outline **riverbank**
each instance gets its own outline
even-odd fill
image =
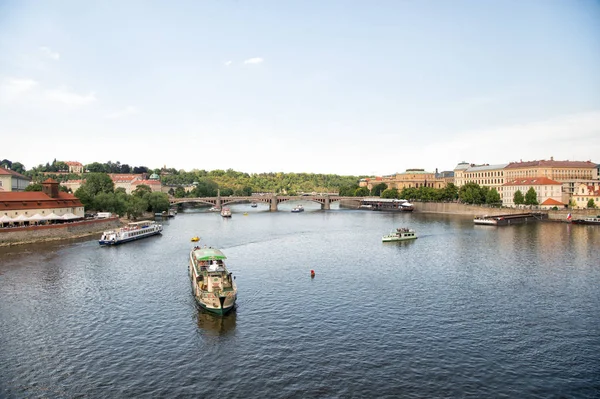
[[[457,203],[431,202],[425,202],[411,201],[415,206],[414,213],[433,213],[472,216],[479,216],[486,215],[490,216],[510,214],[518,214],[526,212],[543,212],[548,214],[548,221],[561,222],[568,222],[567,216],[571,214],[572,219],[581,219],[594,216],[600,214],[600,210],[596,209],[577,209],[545,210],[522,208],[498,208],[476,205],[472,205]]]
[[[0,229],[0,247],[62,240],[78,238],[99,234],[106,230],[112,229],[121,226],[123,222],[117,217],[111,218],[86,220],[60,224],[36,226],[30,226]]]

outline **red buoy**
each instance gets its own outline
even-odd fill
[[[313,270],[310,271],[311,277],[312,278],[316,277],[315,276],[315,271]]]

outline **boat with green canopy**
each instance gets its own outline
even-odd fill
[[[235,283],[235,277],[228,271],[224,261],[228,258],[217,248],[195,246],[190,253],[189,270],[193,293],[198,304],[203,308],[211,312],[222,315],[233,309],[237,298],[237,287]]]

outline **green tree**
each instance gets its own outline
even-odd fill
[[[531,186],[525,195],[525,204],[528,205],[538,205],[537,194],[534,188],[532,187]]]
[[[170,205],[168,196],[164,193],[160,192],[153,192],[148,195],[147,199],[149,207],[149,211],[156,213],[161,212],[168,210]]]
[[[500,195],[496,189],[492,187],[487,193],[485,203],[491,205],[501,205],[502,203]]]
[[[361,197],[369,196],[370,191],[369,190],[367,187],[360,187],[355,191],[354,196]]]
[[[184,188],[182,187],[178,187],[175,189],[174,196],[177,198],[183,198],[186,196],[186,192]]]
[[[344,185],[340,187],[339,191],[339,195],[348,197],[349,196],[355,196],[355,191],[359,188],[358,184],[350,184],[348,185]]]
[[[213,197],[217,196],[218,186],[214,181],[208,178],[198,178],[198,183],[192,191],[194,197]]]
[[[85,182],[81,185],[80,189],[84,189],[89,195],[94,196],[101,192],[110,193],[114,192],[114,184],[111,178],[105,173],[91,173],[86,175]]]
[[[469,204],[483,204],[485,201],[485,196],[483,195],[481,187],[476,183],[470,182],[460,187],[459,192],[459,199],[463,202]]]
[[[413,187],[407,187],[403,188],[399,195],[399,198],[410,200],[418,199],[418,189]]]
[[[144,213],[148,208],[148,202],[143,198],[136,196],[131,195],[127,203],[126,207],[126,211],[128,218],[132,219],[136,219]]]
[[[24,191],[42,191],[42,184],[40,183],[34,183],[27,185]]]
[[[587,203],[587,208],[594,209],[596,208],[596,206],[595,202],[593,198],[590,198]]]
[[[23,174],[26,172],[24,165],[19,162],[14,162],[10,168],[14,171],[18,173]]]
[[[152,193],[152,190],[150,186],[143,184],[139,184],[136,188],[132,193],[132,195],[141,198],[145,198]]]
[[[448,183],[446,187],[442,189],[443,193],[441,198],[442,200],[451,201],[458,199],[458,187],[453,183]]]
[[[376,196],[380,196],[382,192],[386,190],[388,188],[387,184],[383,183],[380,183],[372,187],[371,194],[371,195]]]
[[[388,189],[384,190],[381,194],[381,198],[391,199],[395,199],[399,198],[399,194],[398,189],[394,188],[390,189]]]
[[[521,205],[525,203],[525,199],[521,191],[519,190],[518,190],[514,193],[513,200],[513,201],[515,205]]]
[[[94,162],[91,164],[85,165],[84,169],[92,173],[105,173],[106,171],[106,169],[104,165],[100,163],[96,162]]]

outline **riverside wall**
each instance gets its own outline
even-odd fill
[[[32,226],[12,228],[0,228],[0,246],[7,246],[59,240],[78,238],[102,233],[103,231],[115,228],[121,226],[121,222],[118,218],[114,218],[87,220],[83,221],[52,225]]]
[[[582,219],[588,217],[599,215],[600,209],[575,209],[569,210],[565,209],[557,210],[533,209],[525,208],[498,208],[476,205],[470,205],[457,203],[433,202],[425,202],[411,201],[415,206],[414,212],[421,213],[431,213],[450,214],[472,216],[480,216],[487,215],[491,216],[509,214],[516,214],[532,212],[542,212],[548,214],[548,220],[553,221],[567,221],[567,217],[570,212],[572,219]]]

